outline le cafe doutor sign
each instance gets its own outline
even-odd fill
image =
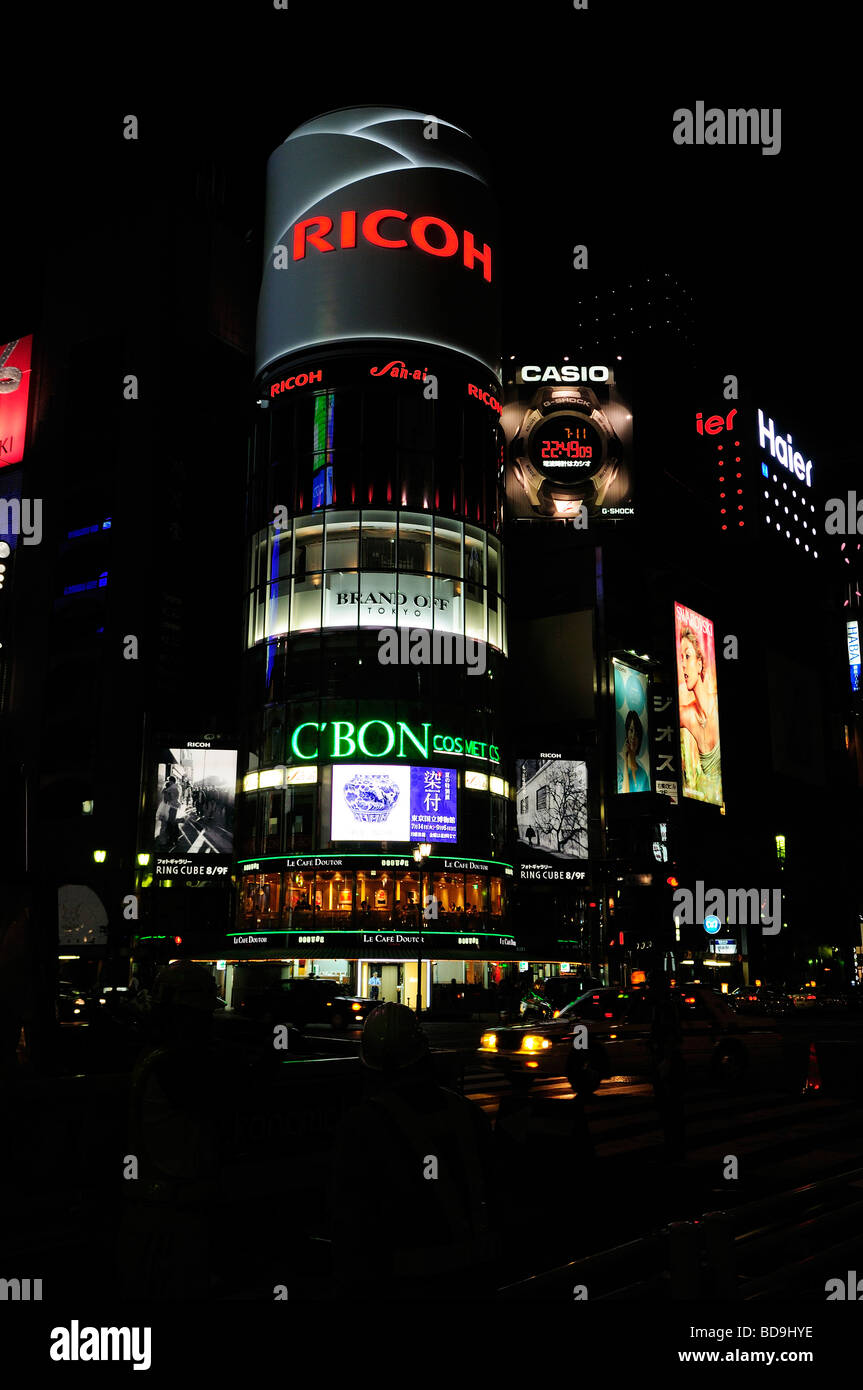
[[[300,761],[314,761],[320,758],[335,760],[364,756],[370,758],[394,757],[401,760],[419,754],[427,761],[430,747],[435,754],[448,754],[498,763],[500,759],[499,746],[490,743],[439,733],[431,734],[431,723],[423,723],[417,732],[401,720],[394,724],[378,719],[371,719],[357,727],[350,721],[303,722],[292,731],[289,744],[292,753]]]

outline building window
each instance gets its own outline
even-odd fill
[[[256,535],[250,546],[247,642],[250,647],[286,633],[341,628],[406,626],[427,628],[486,641],[495,649],[506,651],[500,543],[477,528],[416,513],[368,511],[331,511],[318,518],[299,518],[281,532],[270,526]]]

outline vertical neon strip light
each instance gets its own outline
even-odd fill
[[[269,581],[269,621],[268,625],[271,632],[274,619],[277,612],[278,596],[277,582],[280,553],[281,533],[277,531],[273,538],[271,553],[271,563]],[[274,660],[276,639],[268,634],[267,645],[267,660],[266,681],[268,688],[270,683]]]

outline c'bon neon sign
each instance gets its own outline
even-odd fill
[[[363,756],[370,758],[408,758],[419,753],[427,761],[430,747],[435,754],[442,753],[498,763],[500,759],[499,746],[490,743],[439,733],[431,734],[431,723],[424,723],[416,730],[403,721],[392,724],[384,720],[372,719],[357,727],[353,722],[344,720],[319,722],[306,721],[295,728],[290,739],[290,747],[294,757],[301,761],[338,760]]]

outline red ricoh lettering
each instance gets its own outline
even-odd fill
[[[494,398],[491,394],[472,384],[468,384],[468,394],[482,401],[498,414],[502,413],[502,407],[500,402]]]
[[[411,244],[426,254],[439,258],[453,258],[461,254],[462,263],[466,269],[482,268],[483,278],[489,283],[492,278],[492,250],[486,242],[479,248],[473,234],[468,229],[459,234],[453,226],[442,218],[426,214],[411,218],[409,213],[399,209],[385,208],[372,211],[363,218],[359,228],[359,235],[370,244],[387,250],[406,249]],[[301,220],[294,225],[291,240],[293,261],[304,260],[309,249],[323,253],[355,248],[358,243],[358,218],[356,210],[345,210],[337,214],[338,231],[334,217],[321,215]]]
[[[318,369],[291,376],[280,382],[273,382],[270,387],[270,394],[271,398],[283,392],[292,390],[305,385],[322,382],[322,369]]]

